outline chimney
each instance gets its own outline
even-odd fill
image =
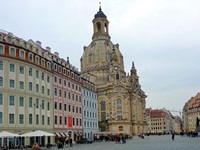
[[[42,43],[40,41],[36,41],[36,43],[40,48]]]
[[[46,49],[48,52],[51,52],[51,48],[47,46]]]
[[[54,52],[54,56],[55,54],[58,58],[59,57],[59,53],[58,52]]]

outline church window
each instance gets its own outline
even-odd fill
[[[92,54],[90,54],[89,57],[89,62],[92,62],[93,60]]]
[[[117,109],[122,109],[122,103],[121,99],[117,99],[116,102]]]
[[[109,58],[111,58],[110,53],[107,53],[107,61],[108,61],[112,60]]]
[[[106,121],[106,112],[101,112],[101,121]]]
[[[116,80],[119,80],[119,74],[117,72],[116,76]]]
[[[96,26],[97,24],[97,32],[100,32],[101,30],[101,23],[99,22],[97,22]]]
[[[103,99],[103,101],[101,101],[100,105],[101,103],[101,111],[106,110],[106,103]]]
[[[107,24],[105,22],[104,31],[107,32]]]
[[[117,92],[120,93],[121,91],[121,87],[119,85],[117,88]]]
[[[117,111],[117,120],[122,120],[122,111]]]

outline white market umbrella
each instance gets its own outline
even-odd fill
[[[29,132],[19,135],[22,137],[35,137],[48,136],[55,136],[55,134],[49,133],[44,131],[38,130],[30,132]]]
[[[5,131],[1,131],[3,132],[0,132],[0,138],[6,138],[15,137],[19,137],[19,134],[17,134]]]

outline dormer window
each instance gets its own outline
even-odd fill
[[[44,52],[42,52],[42,57],[44,57]]]
[[[2,35],[0,33],[0,42],[2,39]]]
[[[15,43],[18,47],[19,45],[19,41],[20,40],[16,39]]]
[[[36,53],[38,54],[38,49],[36,49]]]
[[[7,42],[11,43],[11,37],[9,36],[7,36]]]
[[[27,46],[26,42],[24,42],[24,48],[28,47]]]
[[[30,46],[30,51],[32,51],[32,47],[33,48],[31,44]]]

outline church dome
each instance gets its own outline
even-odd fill
[[[107,18],[107,16],[102,12],[101,7],[100,7],[98,12],[96,13],[94,17],[95,19],[98,18]]]

